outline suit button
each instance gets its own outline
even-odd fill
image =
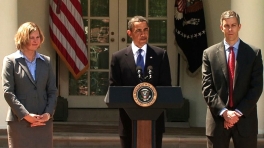
[[[34,90],[37,90],[37,87],[34,87]]]

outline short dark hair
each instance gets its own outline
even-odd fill
[[[132,30],[132,29],[134,26],[134,22],[146,22],[148,26],[148,20],[142,16],[135,16],[129,20],[128,25],[128,30]]]
[[[240,18],[238,14],[234,11],[230,10],[226,11],[221,14],[220,21],[220,25],[222,25],[223,20],[229,18],[235,17],[237,20],[238,24],[240,24]]]

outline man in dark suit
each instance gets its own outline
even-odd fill
[[[129,37],[133,40],[131,45],[113,54],[111,63],[110,84],[112,86],[135,86],[140,83],[136,70],[136,65],[137,57],[139,54],[138,50],[142,49],[141,55],[143,56],[144,62],[144,67],[142,67],[145,77],[147,74],[147,66],[153,66],[153,72],[151,84],[155,86],[171,86],[171,78],[169,62],[168,57],[166,50],[147,44],[149,36],[149,30],[148,21],[144,17],[140,16],[134,16],[128,23],[128,28],[127,33]],[[132,122],[127,114],[124,109],[120,108],[119,111],[120,116],[119,125],[119,132],[122,148],[132,148]],[[164,119],[164,112],[159,117],[156,122],[156,147],[161,148],[162,144],[162,136],[165,130]]]
[[[228,148],[231,137],[232,137],[235,148],[257,148],[258,121],[257,116],[257,102],[263,90],[263,68],[261,51],[260,49],[249,45],[245,43],[239,38],[238,33],[241,27],[239,15],[235,12],[230,10],[222,13],[220,20],[220,27],[225,37],[223,41],[210,47],[204,51],[203,55],[202,76],[202,92],[207,105],[206,125],[207,145],[208,148]]]

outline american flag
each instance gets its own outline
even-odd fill
[[[50,36],[52,44],[60,58],[64,61],[69,70],[77,80],[83,73],[85,73],[89,66],[88,59],[86,43],[86,39],[84,29],[81,4],[80,0],[50,0],[49,13],[50,14],[49,19],[49,26]]]

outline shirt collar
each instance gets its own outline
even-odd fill
[[[20,51],[22,50],[19,50],[15,52],[15,59],[21,58],[25,58],[26,60],[26,58],[22,52]],[[41,56],[40,55],[37,51],[36,53],[36,58],[35,59],[39,58],[44,61],[45,61],[43,57]]]
[[[238,39],[238,41],[231,47],[234,47],[234,49],[238,50],[239,45],[240,41],[240,39]],[[226,39],[224,39],[224,42],[225,50],[228,50],[230,46],[226,41]]]
[[[138,49],[142,49],[146,54],[147,47],[147,44],[145,44],[142,48],[138,48],[134,43],[132,40],[132,44],[131,47],[132,45],[132,50],[134,55],[137,54]]]

